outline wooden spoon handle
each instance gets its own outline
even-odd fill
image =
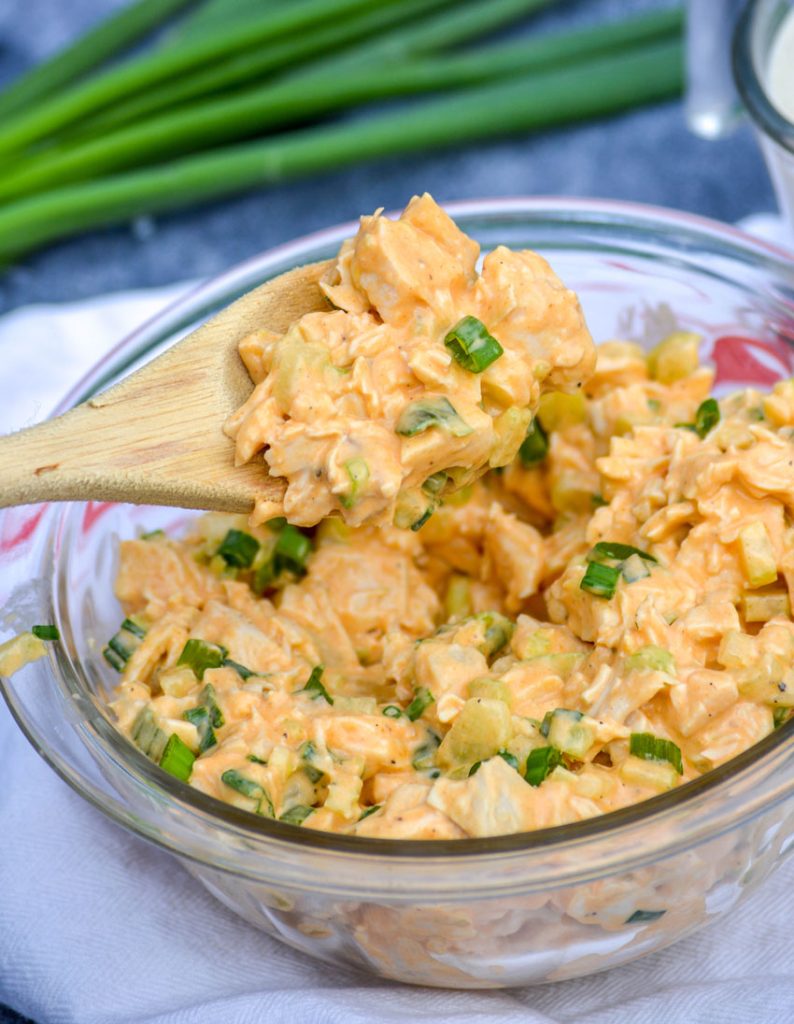
[[[217,465],[216,453],[206,450],[192,451],[179,438],[179,424],[175,406],[154,408],[150,398],[142,409],[138,403],[83,404],[62,416],[0,439],[0,507],[48,501],[81,500],[118,501],[247,512],[252,508],[254,491],[273,489],[277,498],[281,492],[280,484],[268,478],[263,463],[233,467],[234,444],[219,431],[214,446],[229,465],[221,479],[208,479],[208,468]],[[125,426],[135,431],[134,447],[130,445],[130,432]]]
[[[223,432],[224,421],[250,395],[252,383],[237,353],[239,341],[253,330],[266,326],[280,333],[305,312],[329,308],[317,284],[329,262],[304,266],[274,279],[245,295],[156,359],[105,392],[57,418],[0,439],[0,507],[54,500],[103,500],[240,512],[251,511],[256,496],[280,500],[285,482],[269,477],[262,458],[239,468],[234,465],[234,443]]]

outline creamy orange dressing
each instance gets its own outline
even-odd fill
[[[476,268],[480,246],[463,234],[427,194],[413,199],[396,222],[379,213],[362,219],[358,234],[342,246],[335,267],[321,286],[335,310],[304,315],[282,336],[260,331],[242,341],[239,351],[256,386],[249,400],[227,421],[226,432],[235,439],[238,464],[263,455],[271,473],[287,480],[284,502],[258,501],[252,520],[253,525],[281,515],[298,526],[313,526],[333,511],[352,525],[396,523],[407,527],[420,519],[429,503],[422,486],[432,475],[452,471],[442,485],[446,494],[514,458],[542,391],[580,387],[593,368],[594,348],[576,298],[538,254],[499,247],[485,257],[480,274]],[[499,342],[503,353],[480,373],[459,366],[445,342],[446,335],[467,316],[475,316]],[[455,426],[438,425],[409,436],[400,425],[407,409],[444,401],[457,417]]]
[[[419,531],[327,520],[302,534],[280,522],[250,526],[242,517],[207,515],[184,537],[123,541],[116,593],[137,630],[113,705],[121,728],[141,744],[176,734],[194,756],[189,783],[226,803],[317,829],[390,838],[455,838],[531,830],[586,818],[646,799],[725,762],[772,731],[794,705],[794,632],[789,603],[794,579],[794,384],[783,381],[767,396],[750,390],[705,407],[713,376],[696,365],[696,339],[675,335],[647,358],[635,344],[613,341],[599,348],[596,368],[580,391],[542,395],[517,336],[502,328],[499,338],[533,384],[522,396],[547,434],[546,446],[461,489],[444,495]],[[503,321],[494,313],[489,326],[524,320],[521,297],[503,279],[498,300],[468,275],[477,252],[428,199],[414,201],[400,222],[366,218],[356,241],[344,245],[331,295],[347,311],[324,314],[310,326],[320,340],[342,316],[362,347],[386,331],[366,358],[441,358],[440,332],[465,309],[485,316],[501,302],[513,310]],[[270,438],[271,451],[284,453],[303,430],[305,465],[322,464],[321,477],[303,471],[289,481],[313,510],[301,523],[337,509],[327,461],[294,404]],[[386,474],[369,473],[363,518],[381,522],[395,511],[380,485],[393,470],[399,493],[432,469],[392,437],[381,452],[374,432],[359,449]],[[513,379],[496,361],[491,385],[447,364],[433,384],[461,409],[480,408]],[[370,376],[374,406],[396,410],[373,425],[385,432],[406,399],[427,387],[411,371]],[[543,351],[554,352],[560,339],[585,338],[575,301],[565,298],[563,320],[550,319]],[[216,664],[201,673],[180,661],[190,639],[215,645]],[[328,403],[346,445],[357,413],[356,399]],[[235,564],[222,554],[230,536],[248,536],[249,561]],[[574,381],[559,359],[544,379],[559,384]],[[295,538],[308,553],[301,564],[283,558]],[[613,579],[612,594],[587,583],[594,571]],[[416,237],[417,226],[439,237],[444,254]],[[631,546],[618,557],[603,554],[603,544]],[[263,357],[262,374],[277,365],[275,349]],[[365,365],[338,379],[362,382]],[[428,292],[430,267],[443,283]],[[501,275],[515,257],[499,255]],[[430,334],[410,333],[431,322]]]

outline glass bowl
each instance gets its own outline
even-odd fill
[[[794,849],[794,721],[729,763],[666,794],[605,816],[533,833],[453,841],[396,841],[332,835],[263,819],[214,800],[161,771],[116,731],[103,701],[117,678],[99,655],[122,615],[112,592],[117,541],[144,529],[178,530],[195,513],[87,502],[9,510],[0,520],[0,599],[6,598],[5,634],[35,622],[55,622],[63,636],[46,658],[1,683],[5,698],[22,731],[55,771],[104,814],[173,854],[221,901],[250,922],[305,953],[405,982],[461,988],[512,986],[571,978],[610,967],[661,948],[731,910]],[[679,213],[628,204],[558,199],[514,199],[452,205],[449,212],[487,249],[498,243],[541,250],[567,284],[578,291],[593,334],[598,341],[618,336],[651,345],[675,327],[696,330],[704,336],[704,355],[717,366],[720,390],[751,382],[766,386],[792,373],[794,325],[794,268],[784,254],[728,227]],[[173,343],[181,333],[246,290],[298,264],[328,258],[356,225],[344,225],[267,253],[196,289],[112,350],[63,402],[59,410],[85,399]]]

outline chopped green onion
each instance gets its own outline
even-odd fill
[[[627,670],[653,670],[673,674],[675,670],[675,662],[671,652],[656,645],[646,645],[627,657],[625,664]]]
[[[262,814],[262,804],[266,805],[269,817],[276,817],[272,802],[266,790],[259,784],[243,775],[235,769],[228,769],[222,773],[221,780],[225,785],[247,797],[257,800],[256,814]]]
[[[311,539],[291,524],[287,524],[281,531],[274,550],[274,556],[277,567],[286,569],[300,575],[305,573],[305,563],[312,550]]]
[[[530,424],[527,434],[518,450],[518,457],[525,466],[533,466],[545,459],[548,454],[548,435],[536,415]]]
[[[316,783],[324,776],[324,772],[312,764],[313,760],[317,755],[317,750],[312,740],[307,740],[301,747],[299,751],[302,760],[306,762],[302,768],[312,783]]]
[[[585,573],[580,584],[580,589],[590,592],[594,595],[608,599],[613,598],[621,572],[619,568],[615,568],[595,562],[589,562]]]
[[[401,708],[395,705],[387,705],[382,711],[383,715],[389,718],[396,719],[401,717],[403,713]]]
[[[200,698],[209,711],[211,716],[211,720],[214,727],[219,728],[224,725],[224,717],[218,704],[215,689],[211,684],[207,684],[203,689],[200,695]]]
[[[199,680],[203,680],[204,674],[207,669],[221,667],[228,653],[226,649],[220,645],[209,643],[200,639],[194,638],[188,640],[178,660],[176,665],[186,665],[191,668]]]
[[[522,463],[526,467],[536,464],[545,459],[548,453],[548,437],[539,419],[534,417],[529,426],[524,440],[519,449],[519,457]]]
[[[317,754],[317,748],[312,740],[308,740],[304,742],[299,750],[299,754],[301,758],[307,761],[312,761]]]
[[[125,618],[118,631],[109,641],[102,653],[106,660],[119,672],[123,671],[129,659],[140,644],[141,639],[146,635],[146,629],[130,618]]]
[[[350,509],[355,503],[358,498],[360,491],[365,487],[369,477],[369,468],[367,462],[363,458],[357,457],[344,462],[344,467],[352,485],[347,493],[340,496],[340,501],[344,508]]]
[[[410,529],[414,532],[418,532],[430,518],[435,510],[430,505],[419,518],[411,524]]]
[[[663,761],[672,764],[678,774],[683,774],[683,767],[681,750],[675,743],[670,740],[658,737],[650,733],[633,732],[630,736],[630,754],[649,761]]]
[[[311,764],[307,764],[303,766],[303,770],[311,783],[315,784],[321,780],[325,773]]]
[[[481,653],[490,658],[498,653],[511,639],[515,629],[515,625],[511,620],[497,612],[482,612],[473,617],[485,624],[485,631],[484,640],[478,647]]]
[[[580,721],[583,717],[583,713],[577,710],[560,708],[546,712],[542,721],[540,728],[540,732],[544,737],[548,737],[552,722],[556,715],[567,718],[573,721]]]
[[[480,768],[482,763],[481,761],[475,761],[471,766],[468,773],[467,777],[471,777],[475,775]]]
[[[300,530],[279,517],[268,522],[268,527],[279,536],[269,558],[257,568],[252,585],[255,592],[261,594],[272,585],[282,572],[289,572],[300,577],[306,573],[305,562],[312,550],[312,543],[310,538]]]
[[[161,529],[156,529],[141,534],[140,539],[143,540],[148,541],[160,539],[164,539],[166,536],[165,532]]]
[[[792,713],[792,709],[788,707],[775,707],[773,710],[773,728],[778,729],[788,721]]]
[[[173,776],[184,781],[189,781],[195,756],[190,749],[180,738],[178,734],[174,733],[169,737],[160,760],[160,767]]]
[[[620,565],[623,577],[627,583],[633,583],[650,575],[650,570],[645,560],[637,554],[633,554]]]
[[[54,625],[33,625],[31,628],[31,633],[40,640],[47,641],[56,641],[60,639],[60,634],[58,628]]]
[[[631,545],[608,541],[601,541],[596,543],[587,555],[588,561],[592,562],[605,558],[623,561],[635,554],[644,560],[657,563],[657,559],[652,555]]]
[[[439,745],[439,741],[438,737],[431,733],[428,740],[417,748],[414,752],[412,760],[412,766],[415,771],[427,771],[435,768],[436,762],[436,755]]]
[[[455,437],[465,437],[474,431],[459,415],[450,401],[441,395],[418,400],[407,405],[402,411],[395,428],[396,432],[403,436],[412,437],[432,427],[442,427]]]
[[[655,910],[657,911],[638,909],[630,915],[630,917],[626,920],[626,924],[651,922],[657,920],[665,914],[667,910]]]
[[[674,428],[679,429],[683,429],[687,430],[691,432],[697,432],[694,423],[680,422],[674,423]]]
[[[380,810],[382,805],[376,804],[364,810],[359,819],[359,822]]]
[[[202,702],[198,707],[184,711],[183,718],[188,721],[196,727],[199,735],[199,749],[202,753],[218,742],[213,729],[224,726],[224,717],[217,701],[215,690],[209,683],[203,689],[200,696]]]
[[[406,716],[412,721],[419,719],[427,708],[433,703],[435,699],[429,689],[421,687],[415,691],[414,698],[408,706],[405,712]]]
[[[519,772],[519,763],[517,758],[513,754],[506,750],[501,750],[498,754],[510,767]]]
[[[525,769],[524,778],[529,784],[535,787],[539,786],[555,768],[562,764],[562,753],[554,747],[547,746],[532,750],[528,756]]]
[[[250,568],[260,547],[259,542],[251,535],[241,530],[229,529],[217,551],[229,566],[246,569]]]
[[[468,314],[456,324],[444,338],[444,343],[460,366],[473,373],[481,373],[502,355],[504,351],[500,343],[490,333],[480,319]]]
[[[262,765],[266,766],[268,762],[265,760],[252,753],[247,754],[247,759],[253,763]]]
[[[334,705],[334,700],[329,694],[322,682],[322,677],[324,668],[321,664],[313,668],[309,678],[304,687],[294,692],[297,693],[308,693],[313,700],[321,698],[330,705]]]
[[[209,708],[205,706],[200,706],[186,710],[183,714],[183,718],[195,726],[197,730],[199,738],[199,751],[202,753],[209,749],[217,743],[217,739],[212,726],[212,717]]]
[[[226,657],[222,663],[222,667],[228,667],[233,669],[243,680],[247,680],[249,678],[258,674],[230,658]]]
[[[130,618],[125,618],[122,623],[121,630],[127,631],[137,638],[142,639],[145,637],[147,630],[137,622]]]
[[[591,496],[591,504],[593,508],[598,508],[603,507],[609,504],[603,497],[601,494],[596,493]]]
[[[112,667],[119,672],[122,672],[125,668],[127,659],[119,656],[111,647],[107,646],[102,651],[103,656]]]
[[[433,474],[426,479],[422,485],[422,491],[429,496],[436,497],[441,493],[449,479],[449,475],[444,471],[440,471]]]
[[[158,763],[167,743],[167,738],[165,733],[157,724],[154,713],[150,707],[144,707],[138,715],[133,724],[131,734],[133,740],[143,753]]]
[[[695,431],[702,440],[720,421],[720,412],[717,400],[710,398],[703,401],[698,408],[696,412],[694,427]]]
[[[314,808],[304,805],[296,805],[283,813],[279,819],[282,822],[298,826],[302,825],[306,818],[313,813]]]

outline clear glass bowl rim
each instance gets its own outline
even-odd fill
[[[427,863],[436,860],[492,860],[502,855],[530,858],[534,850],[539,857],[574,846],[594,853],[581,870],[589,875],[616,865],[638,864],[725,832],[794,794],[794,771],[782,772],[794,753],[794,720],[733,760],[672,791],[615,812],[561,826],[484,839],[436,840],[383,840],[321,832],[263,819],[207,796],[160,770],[114,729],[104,716],[99,715],[91,724],[100,751],[115,750],[161,799],[173,801],[209,826],[274,850],[316,849],[329,854],[364,856],[384,865],[405,859]],[[465,229],[467,217],[502,216],[519,223],[531,219],[627,229],[658,244],[668,236],[696,242],[771,270],[794,290],[794,264],[787,252],[726,225],[694,215],[641,204],[551,197],[482,200],[445,204],[445,208]],[[357,229],[357,223],[349,222],[302,238],[254,257],[188,292],[119,343],[66,395],[53,414],[60,413],[93,393],[206,307],[253,279],[264,280],[285,262],[295,265],[321,247],[339,243]],[[199,863],[216,863],[206,841],[197,836],[196,848],[186,853],[156,829],[143,827],[139,808],[132,814],[120,803],[110,806],[106,794],[72,768],[66,769],[29,728],[7,685],[0,687],[19,726],[37,751],[71,787],[110,817],[153,842]],[[739,783],[750,792],[740,804],[722,808],[716,816],[694,814],[728,780]],[[646,824],[668,825],[671,833],[663,844],[643,842],[642,829]],[[756,793],[752,781],[756,774],[762,783],[774,779],[772,795]],[[56,654],[60,681],[67,694],[71,691],[63,676],[69,661]],[[693,813],[683,825],[677,813],[690,806]],[[620,835],[621,855],[613,849]]]

